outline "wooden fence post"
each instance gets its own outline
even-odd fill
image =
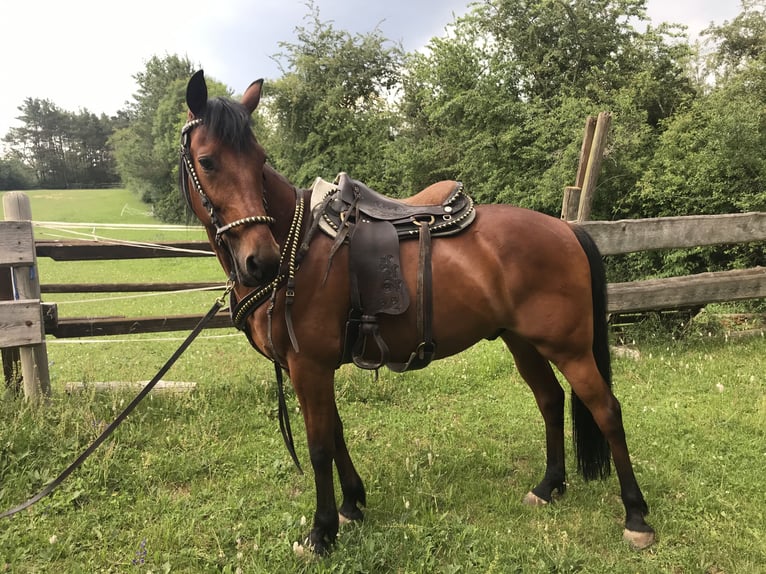
[[[592,203],[598,178],[600,171],[609,128],[611,121],[611,114],[608,112],[601,112],[598,116],[595,130],[582,186],[577,221],[584,221],[590,218]]]
[[[596,128],[597,120],[596,116],[587,116],[585,125],[583,141],[581,147],[575,183],[576,187],[582,188],[585,180],[585,176],[593,142]]]
[[[564,190],[561,215],[561,219],[567,221],[573,221],[577,219],[582,188],[575,186],[567,186]]]
[[[27,399],[37,400],[50,394],[50,381],[46,343],[43,336],[42,342],[34,345],[21,347],[19,351],[21,362],[24,392]],[[14,283],[18,299],[40,299],[40,286],[33,243],[32,263],[27,272],[14,271]],[[28,196],[20,192],[8,192],[3,195],[3,204],[5,219],[11,221],[32,221],[31,208]],[[40,306],[40,320],[42,323],[42,306]]]
[[[585,180],[585,176],[591,152],[597,120],[596,116],[588,116],[586,119],[582,143],[578,163],[578,168],[574,186],[569,186],[565,187],[562,205],[561,218],[566,221],[572,221],[576,220],[578,215],[582,188]]]

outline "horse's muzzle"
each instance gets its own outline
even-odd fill
[[[260,257],[254,254],[252,254],[246,257],[243,265],[239,267],[238,279],[244,286],[251,287],[257,287],[270,282],[276,277],[279,271],[280,261],[279,257]]]

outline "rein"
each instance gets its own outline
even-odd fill
[[[247,321],[254,311],[269,299],[270,303],[267,312],[268,327],[267,332],[268,356],[274,364],[278,395],[278,415],[280,431],[287,449],[299,472],[303,473],[295,449],[284,392],[283,373],[272,338],[272,319],[277,293],[285,283],[285,320],[290,340],[295,351],[300,352],[292,321],[292,306],[295,294],[295,273],[299,265],[299,246],[305,207],[305,196],[296,190],[296,204],[292,221],[281,255],[278,275],[270,283],[263,287],[250,292],[231,308],[232,320],[237,328],[245,333],[252,346],[259,350],[247,328]]]
[[[217,299],[209,311],[199,322],[178,348],[157,373],[144,387],[132,401],[95,440],[87,449],[56,478],[35,495],[23,503],[0,514],[0,519],[9,517],[28,508],[52,492],[70,475],[102,444],[157,384],[170,368],[209,322],[225,304],[225,298],[234,286],[230,284],[222,296]]]

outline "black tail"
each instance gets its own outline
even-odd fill
[[[595,243],[584,229],[573,225],[573,230],[589,261],[591,276],[593,307],[593,353],[600,373],[610,388],[612,384],[611,362],[608,339],[606,278],[604,266],[601,255]],[[610,472],[610,450],[607,442],[594,420],[591,413],[582,401],[572,391],[572,413],[574,446],[579,471],[586,480],[607,477]]]

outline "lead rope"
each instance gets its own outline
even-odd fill
[[[145,386],[132,401],[78,458],[57,477],[38,493],[23,503],[0,514],[0,519],[9,517],[28,508],[52,492],[70,475],[103,443],[154,387],[199,334],[207,324],[225,304],[225,298],[232,289],[234,284],[229,284],[222,296],[217,299],[209,311],[198,323],[192,331],[152,379]]]

